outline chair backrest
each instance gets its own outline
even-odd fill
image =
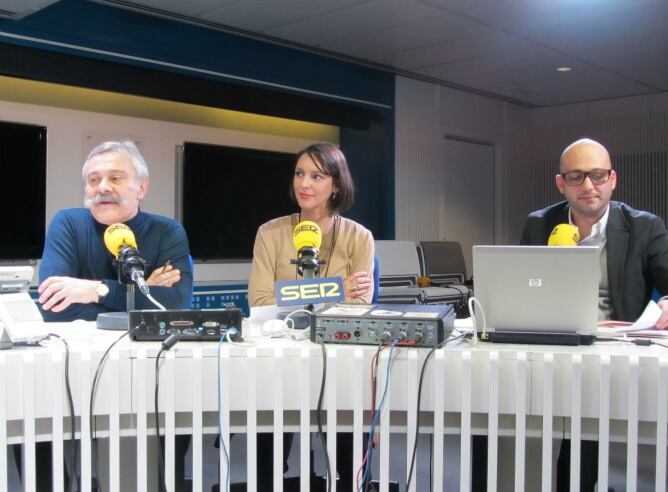
[[[415,243],[411,241],[375,240],[375,252],[383,266],[383,271],[379,281],[381,286],[416,285],[418,276],[420,275],[420,265]]]
[[[421,265],[423,274],[430,277],[446,277],[451,276],[453,282],[464,283],[467,277],[466,272],[466,266],[462,249],[459,242],[449,241],[421,241],[419,244],[419,249],[421,253]]]
[[[194,269],[194,263],[191,255],[189,253],[188,258],[188,259],[190,270],[193,274],[193,281],[187,306],[188,306],[188,310],[189,309],[193,307],[194,297],[194,276],[195,278]]]
[[[660,292],[655,288],[653,290],[651,299],[655,301],[656,302],[660,301],[659,300],[662,296]]]

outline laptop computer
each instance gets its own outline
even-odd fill
[[[476,315],[476,325],[479,333],[485,331],[481,338],[491,342],[576,345],[593,343],[596,336],[598,317],[598,300],[600,272],[600,249],[596,247],[512,246],[473,246],[474,291],[483,308],[486,323],[483,331],[481,316]]]

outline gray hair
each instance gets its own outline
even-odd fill
[[[108,141],[98,145],[90,151],[86,159],[82,168],[82,176],[85,182],[85,170],[86,166],[91,159],[97,155],[110,152],[122,154],[129,158],[136,172],[138,181],[142,182],[149,179],[149,173],[147,165],[143,157],[134,142],[130,141]]]

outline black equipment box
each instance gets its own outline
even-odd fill
[[[238,308],[226,308],[222,309],[182,310],[134,310],[129,312],[129,335],[131,340],[140,341],[163,341],[172,334],[178,334],[180,341],[219,341],[221,337],[225,335],[228,329],[235,328],[241,335],[242,327],[242,311]]]
[[[435,305],[377,304],[373,305],[357,304],[336,304],[321,309],[312,315],[311,341],[318,342],[348,344],[363,344],[378,345],[383,341],[389,343],[398,338],[414,347],[435,347],[448,338],[454,327],[455,312],[452,305]]]

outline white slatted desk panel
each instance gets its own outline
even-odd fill
[[[472,434],[489,434],[488,490],[524,490],[527,464],[532,462],[542,470],[541,489],[551,491],[555,444],[564,435],[574,440],[591,439],[600,441],[599,483],[607,483],[609,442],[627,442],[627,491],[636,489],[637,444],[657,444],[655,490],[665,490],[668,401],[668,350],[659,347],[643,348],[617,343],[578,348],[471,344],[464,342],[438,350],[427,368],[422,397],[421,433],[433,433],[435,463],[443,463],[444,435],[461,435],[459,474],[460,490],[468,490],[471,474],[469,441]],[[164,356],[160,376],[161,431],[166,437],[166,473],[168,490],[173,490],[175,434],[191,434],[199,449],[193,453],[193,490],[202,490],[202,434],[217,434],[217,369],[221,370],[223,433],[228,446],[231,433],[247,433],[248,470],[255,470],[256,432],[296,432],[307,445],[306,433],[315,431],[315,418],[322,366],[321,346],[305,341],[256,339],[257,348],[224,346],[219,362],[216,343],[180,343]],[[131,475],[134,490],[153,490],[155,471],[153,408],[154,364],[159,344],[122,341],[114,348],[102,374],[95,403],[96,434],[105,444],[106,491],[124,490]],[[35,489],[34,443],[41,440],[54,441],[54,459],[61,460],[69,433],[69,412],[64,386],[64,348],[56,341],[48,347],[35,349],[23,348],[0,352],[0,415],[7,424],[0,430],[0,451],[7,453],[7,444],[25,443],[25,490]],[[324,401],[323,424],[340,432],[354,432],[355,467],[357,471],[364,430],[368,430],[370,401],[369,368],[376,347],[327,345],[328,375]],[[407,434],[407,446],[399,451],[409,463],[414,435],[419,372],[427,350],[396,348],[386,408],[376,430],[381,446],[375,453],[380,460],[381,491],[387,491],[390,475],[388,437],[393,433]],[[77,438],[84,437],[80,452],[83,490],[90,490],[93,455],[88,429],[88,402],[94,371],[103,352],[120,333],[99,332],[86,325],[69,324],[53,330],[72,338],[70,373],[77,421]],[[514,478],[508,487],[498,482],[500,459],[512,466]],[[499,438],[506,436],[516,441],[514,455],[498,457]],[[275,445],[275,490],[281,489],[282,446]],[[527,456],[524,446],[529,438],[542,440],[542,457]],[[388,349],[381,356],[378,381],[380,394],[385,378]],[[435,466],[433,490],[443,490],[444,468]],[[7,488],[7,461],[0,456],[0,490]],[[330,460],[335,467],[336,440],[328,433]],[[62,468],[53,466],[58,490],[62,490]],[[299,467],[309,467],[309,453],[302,450]],[[579,476],[579,461],[572,459],[572,476]],[[248,491],[257,489],[255,481],[250,479]],[[308,490],[308,480],[302,479],[302,490]],[[126,456],[129,439],[133,456]]]

